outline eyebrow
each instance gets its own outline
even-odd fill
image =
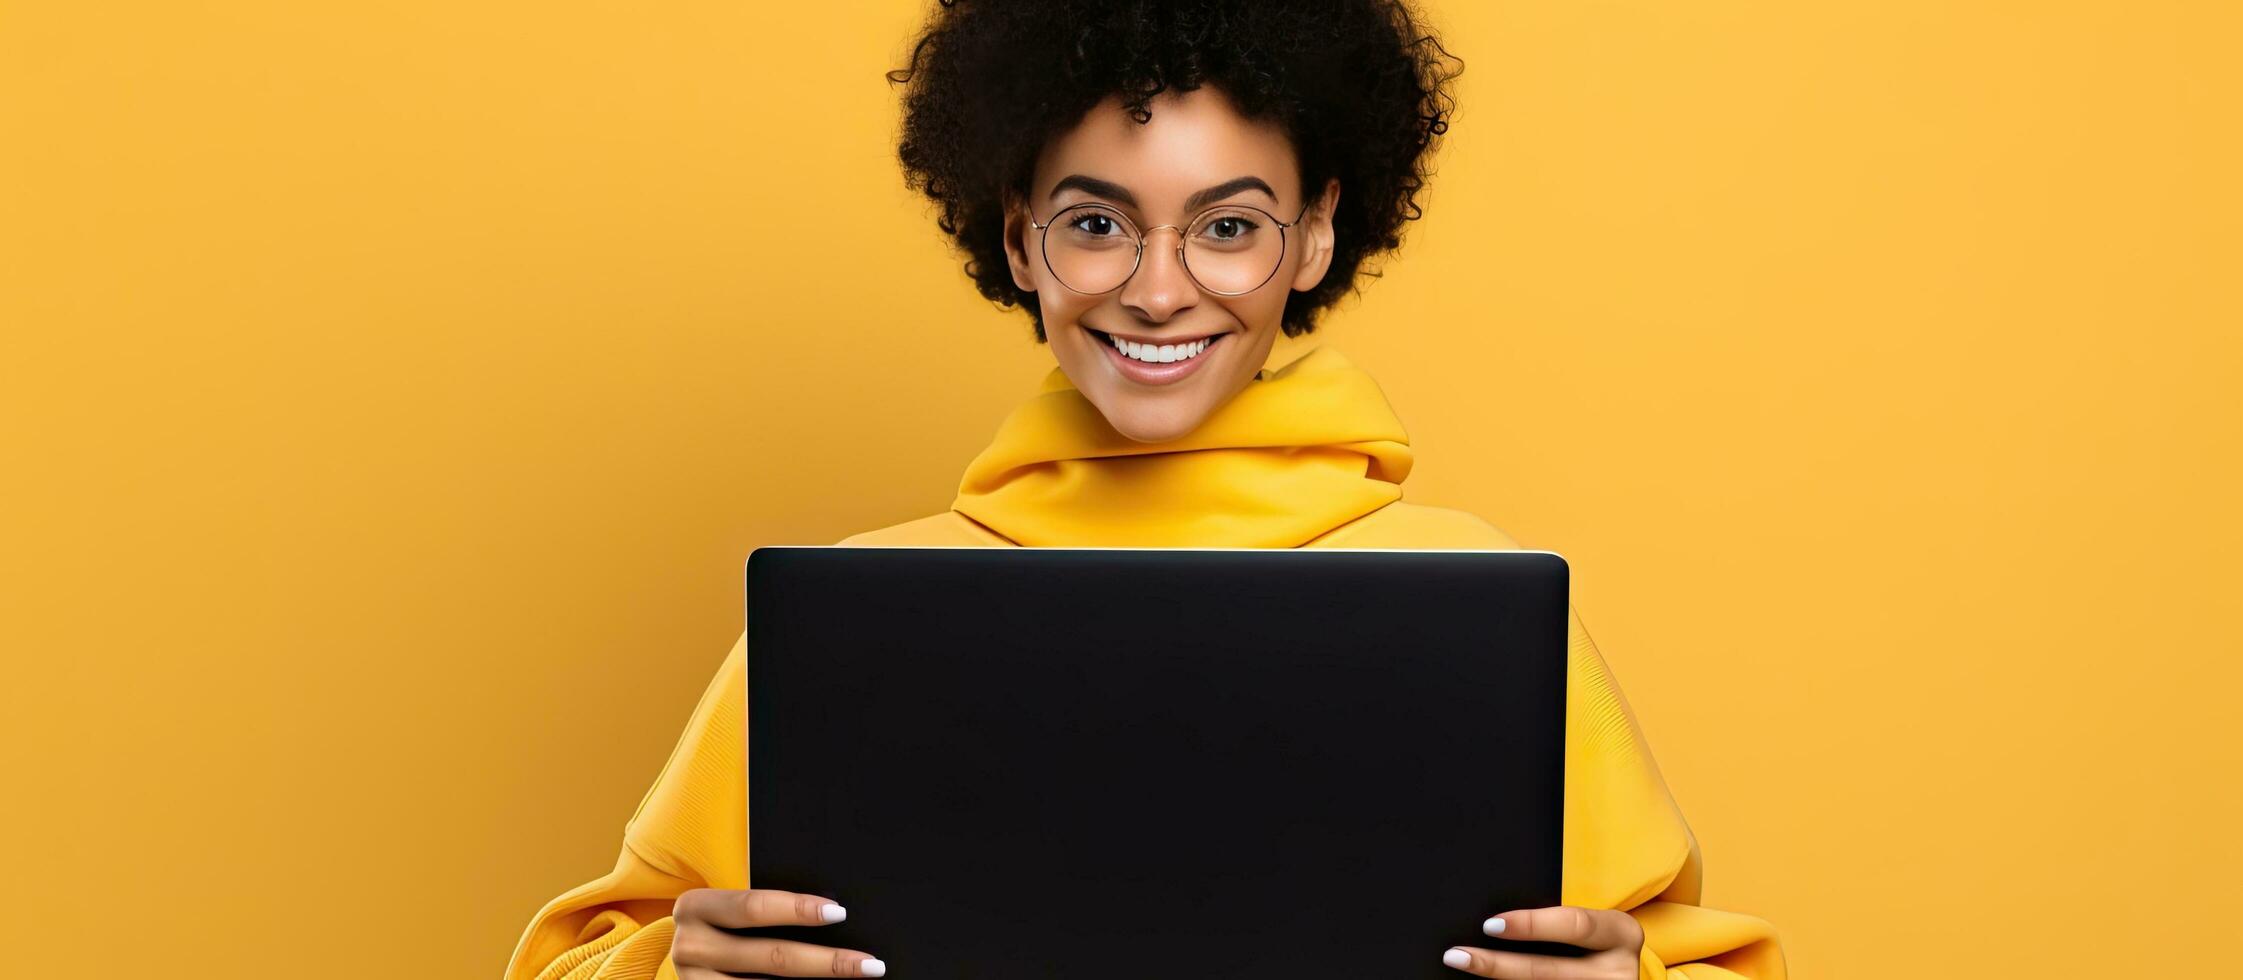
[[[1075,189],[1091,195],[1116,201],[1133,208],[1140,206],[1133,193],[1119,184],[1080,174],[1071,174],[1057,182],[1050,193],[1054,199],[1064,190]],[[1266,182],[1257,177],[1249,175],[1235,178],[1194,193],[1185,202],[1185,211],[1197,211],[1206,205],[1247,190],[1259,190],[1274,201],[1277,196]]]

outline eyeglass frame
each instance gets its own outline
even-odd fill
[[[1057,223],[1057,219],[1070,211],[1082,208],[1104,208],[1129,221],[1128,215],[1115,206],[1097,201],[1082,201],[1060,208],[1049,222],[1038,223],[1031,211],[1026,214],[1029,226],[1039,232],[1039,255],[1054,278],[1071,291],[1086,296],[1106,295],[1126,286],[1141,267],[1145,246],[1151,232],[1164,228],[1178,230],[1179,239],[1176,249],[1179,264],[1197,289],[1218,296],[1233,297],[1251,294],[1267,285],[1281,268],[1290,246],[1288,230],[1302,222],[1315,201],[1307,201],[1292,222],[1286,222],[1276,218],[1274,214],[1253,205],[1236,203],[1217,203],[1204,208],[1182,227],[1171,224],[1156,225],[1135,233],[1135,253],[1131,270],[1114,286],[1100,292],[1086,292],[1066,283],[1057,271],[1048,254],[1048,229]],[[1278,228],[1280,235],[1279,259],[1262,281],[1245,290],[1228,292],[1208,288],[1191,269],[1184,251],[1188,240],[1186,230],[1195,225],[1209,213],[1224,208],[1252,210],[1263,215]]]

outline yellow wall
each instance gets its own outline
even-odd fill
[[[1025,325],[975,298],[892,164],[893,96],[884,83],[920,4],[5,3],[0,20],[0,750],[6,753],[8,976],[155,971],[167,976],[492,977],[542,900],[608,867],[622,827],[737,628],[740,561],[760,543],[818,543],[943,508],[965,462],[1049,362]],[[1468,64],[1453,142],[1404,256],[1323,334],[1380,376],[1423,453],[1408,499],[1467,508],[1576,563],[1578,604],[1626,686],[1709,858],[1708,901],[1775,919],[1800,977],[2202,975],[2231,966],[2243,761],[2236,724],[2243,364],[2235,5],[2227,3],[1676,3],[1448,3],[1436,17]]]

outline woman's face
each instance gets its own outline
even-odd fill
[[[1107,99],[1042,150],[1032,178],[1030,199],[1013,205],[1004,228],[1012,275],[1019,288],[1036,294],[1050,345],[1065,375],[1122,435],[1141,442],[1160,443],[1185,435],[1245,386],[1267,362],[1289,292],[1315,287],[1329,266],[1333,242],[1330,218],[1340,188],[1334,180],[1307,211],[1294,150],[1280,128],[1240,116],[1221,92],[1206,87],[1162,94],[1150,104],[1151,120],[1139,125],[1116,98]],[[1295,226],[1282,232],[1283,246],[1268,280],[1240,295],[1221,295],[1244,287],[1218,279],[1218,262],[1230,262],[1241,234],[1278,235],[1249,211],[1219,212],[1195,234],[1202,243],[1192,247],[1204,285],[1188,274],[1177,250],[1195,216],[1221,204],[1249,205]],[[1135,271],[1119,287],[1088,295],[1061,281],[1046,260],[1045,236],[1073,236],[1073,247],[1054,237],[1051,253],[1067,272],[1064,249],[1118,249],[1120,223],[1101,217],[1115,211],[1135,227],[1144,244]],[[1072,211],[1063,223],[1037,230],[1030,223],[1051,223],[1061,210],[1084,202],[1105,205],[1109,212]],[[1181,345],[1166,361],[1153,347]]]

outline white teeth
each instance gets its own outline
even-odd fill
[[[1211,337],[1176,345],[1149,345],[1139,344],[1109,335],[1109,339],[1116,348],[1127,357],[1149,363],[1168,363],[1192,358],[1205,350],[1214,341]]]

